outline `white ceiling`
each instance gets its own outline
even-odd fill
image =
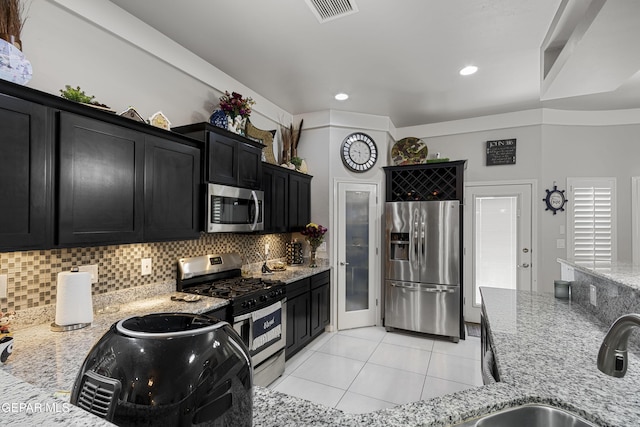
[[[594,94],[595,89],[581,90],[583,75],[573,76],[576,65],[568,52],[557,65],[563,68],[548,74],[559,82],[571,81],[572,90],[553,90],[563,96],[541,102],[541,49],[560,5],[567,3],[586,3],[585,7],[566,8],[581,11],[592,3],[602,4],[604,0],[352,0],[358,8],[357,13],[320,23],[304,0],[236,1],[186,0],[110,0],[288,112],[298,114],[332,109],[388,116],[397,128],[541,107],[584,110],[640,108],[640,64],[630,75],[628,69],[640,61],[640,48],[631,49],[615,40],[604,40],[610,45],[605,50],[614,54],[606,59],[609,65],[624,62],[625,70],[617,73],[616,89],[610,92]],[[603,26],[612,25],[610,16],[591,33],[582,25],[587,35],[571,41],[572,46],[586,40],[576,52],[589,75],[599,77],[599,56],[590,55],[591,51],[603,52]],[[617,13],[612,35],[639,28],[638,0],[607,0],[627,9],[628,13]],[[474,63],[480,70],[474,75],[464,78],[458,74],[459,68]],[[344,102],[335,101],[332,96],[339,91],[350,93],[350,99]],[[562,19],[559,25],[580,19]],[[556,34],[571,34],[571,30],[562,30]],[[622,61],[633,56],[639,61]]]

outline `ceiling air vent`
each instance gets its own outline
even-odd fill
[[[358,8],[353,0],[305,0],[308,5],[320,23],[322,23],[358,12]]]

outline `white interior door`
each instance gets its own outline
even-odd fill
[[[465,190],[464,237],[465,255],[464,259],[465,295],[464,313],[465,321],[480,323],[481,298],[479,287],[484,286],[523,290],[531,290],[533,281],[532,254],[532,183],[520,184],[468,185]]]
[[[378,224],[377,184],[367,184],[339,182],[337,186],[338,199],[336,216],[338,228],[337,239],[337,300],[338,304],[337,323],[338,330],[375,325],[378,318],[378,297],[380,293],[379,264],[376,260],[380,237],[380,228]]]

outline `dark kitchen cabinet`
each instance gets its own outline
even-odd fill
[[[49,215],[51,196],[51,142],[47,127],[47,111],[45,107],[26,101],[8,96],[0,95],[0,128],[2,132],[0,147],[0,251],[21,250],[45,248],[51,244]]]
[[[143,241],[144,183],[144,134],[122,127],[94,119],[64,112],[59,112],[57,202],[57,242],[59,246],[98,245],[139,242]]]
[[[263,173],[262,181],[264,194],[264,233],[281,233],[289,231],[289,175],[288,170],[282,167],[265,163],[262,167]]]
[[[199,237],[199,210],[201,195],[201,143],[190,138],[23,86],[0,80],[0,127],[3,131],[0,152],[0,251],[131,243]]]
[[[330,320],[330,271],[326,271],[300,280],[287,285],[287,299],[286,358],[287,360],[307,345],[316,337],[322,333]]]
[[[205,142],[205,150],[203,160],[204,180],[208,182],[251,189],[260,189],[262,185],[262,151],[263,145],[247,138],[206,123],[197,123],[171,129],[175,132],[183,134],[199,140]]]
[[[285,351],[287,360],[306,345],[311,339],[310,290],[310,279],[306,278],[287,285],[287,316],[286,339],[286,346]]]
[[[312,339],[321,334],[329,323],[330,319],[330,272],[327,271],[311,277],[311,337]]]
[[[452,200],[458,200],[463,204],[464,176],[464,171],[466,167],[466,160],[454,161],[424,164],[403,166],[396,166],[384,167],[386,180],[386,202],[407,201]]]
[[[151,136],[147,136],[145,143],[145,172],[144,241],[153,241],[188,239],[197,239],[200,234],[200,148],[177,143],[171,140]]]
[[[311,176],[297,172],[291,170],[289,178],[289,231],[300,231],[310,222],[311,210]]]

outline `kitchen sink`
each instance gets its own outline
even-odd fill
[[[579,417],[561,409],[550,406],[538,404],[529,404],[503,410],[480,417],[457,425],[457,427],[508,427],[512,426],[523,427],[596,427],[596,425],[588,422]]]

